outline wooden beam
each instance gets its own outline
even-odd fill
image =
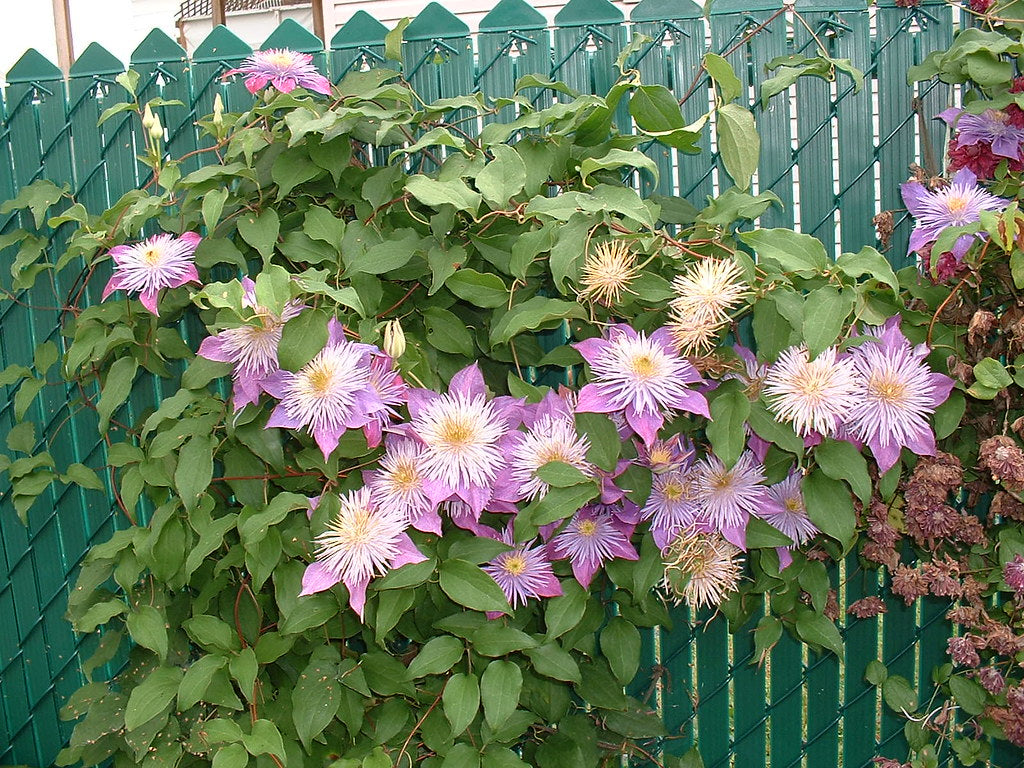
[[[325,32],[325,21],[323,0],[312,0],[313,32],[326,46],[327,40]]]
[[[54,27],[57,50],[58,66],[67,76],[74,58],[74,49],[72,36],[69,0],[52,0],[54,20]]]
[[[212,14],[212,22],[215,27],[219,25],[226,25],[226,0],[211,0]]]

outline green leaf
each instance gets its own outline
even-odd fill
[[[705,429],[714,452],[728,468],[735,464],[746,445],[746,422],[751,409],[750,402],[745,393],[735,388],[727,388],[723,387],[710,402],[711,421]]]
[[[591,478],[588,482],[563,488],[552,487],[539,501],[535,502],[523,511],[534,525],[541,526],[562,520],[570,516],[580,509],[588,502],[599,495],[600,490],[597,484]]]
[[[869,474],[866,460],[861,452],[849,442],[827,439],[814,448],[814,457],[824,473],[835,480],[846,480],[861,501],[868,504],[872,494],[872,483]]]
[[[481,762],[480,754],[477,748],[465,743],[457,743],[448,752],[441,763],[439,768],[480,768]]]
[[[41,178],[22,188],[15,198],[5,201],[0,207],[0,212],[5,214],[14,210],[29,209],[32,213],[36,229],[41,228],[46,217],[46,211],[63,197],[65,191],[52,182]]]
[[[809,517],[819,530],[840,542],[845,549],[852,545],[855,535],[856,517],[850,492],[843,483],[829,477],[822,472],[815,471],[806,475],[803,480],[802,487],[806,509]]]
[[[586,315],[584,308],[579,303],[537,296],[514,306],[492,325],[490,336],[492,346],[507,343],[516,335],[527,330],[536,330],[555,321],[572,318],[585,319]]]
[[[472,563],[457,559],[447,559],[441,565],[439,571],[439,581],[441,589],[456,603],[473,610],[484,611],[510,612],[510,607],[504,594],[493,578]]]
[[[574,416],[578,434],[587,436],[590,443],[590,448],[587,453],[587,460],[606,471],[611,471],[615,469],[621,451],[622,443],[615,426],[607,415],[595,413],[578,413]]]
[[[471,358],[475,356],[476,350],[472,335],[462,320],[454,314],[447,310],[436,307],[428,307],[422,311],[427,342],[437,349],[453,354],[460,354]]]
[[[342,693],[340,684],[337,679],[340,656],[335,648],[318,648],[300,675],[296,684],[291,690],[292,719],[299,737],[308,752],[312,740],[322,733],[334,718],[340,705]]]
[[[463,210],[475,215],[481,202],[481,194],[471,189],[463,180],[457,178],[441,181],[421,174],[417,174],[408,178],[405,184],[406,191],[422,203],[435,208],[445,205],[452,205],[458,210]]]
[[[175,486],[186,510],[194,510],[209,487],[213,476],[213,455],[216,441],[212,437],[197,435],[188,440],[179,451],[177,465],[174,476]]]
[[[843,253],[836,261],[836,266],[847,275],[854,278],[867,274],[892,288],[894,294],[898,295],[900,288],[898,280],[888,260],[875,249],[870,246],[866,246],[856,253]]]
[[[343,219],[339,218],[329,209],[321,206],[313,206],[306,211],[303,228],[304,233],[312,239],[327,243],[335,248],[339,248],[345,233],[345,223]]]
[[[645,132],[666,132],[684,128],[686,123],[676,96],[664,85],[641,85],[634,90],[629,101],[629,110],[638,128]]]
[[[101,433],[106,433],[112,413],[126,401],[131,390],[138,367],[136,360],[130,357],[119,357],[110,365],[96,409],[99,416],[99,429]]]
[[[547,631],[546,636],[548,640],[553,640],[577,626],[583,617],[585,612],[589,595],[575,580],[570,580],[563,583],[563,594],[544,600],[544,620]]]
[[[161,714],[171,703],[177,694],[183,675],[183,670],[179,667],[157,667],[142,682],[131,691],[125,710],[125,727],[128,732],[132,731]]]
[[[280,221],[278,215],[274,209],[268,208],[258,214],[248,212],[239,217],[237,227],[239,233],[246,242],[258,251],[265,260],[269,260],[273,253],[280,229]]]
[[[787,229],[762,229],[739,233],[739,238],[753,249],[763,259],[770,259],[778,263],[784,270],[794,272],[802,277],[812,277],[823,273],[828,265],[829,260],[824,247],[820,241],[809,235],[797,233]]]
[[[487,621],[477,629],[466,632],[475,652],[483,656],[492,657],[504,656],[514,651],[535,647],[539,644],[537,640],[522,631],[509,627],[497,622]]]
[[[282,331],[281,340],[278,346],[278,358],[281,369],[296,372],[312,360],[326,345],[329,339],[328,316],[321,310],[308,310],[285,322]]]
[[[917,711],[918,699],[917,693],[907,679],[898,675],[889,675],[882,684],[882,692],[884,701],[891,709],[900,714],[907,715]]]
[[[600,158],[589,157],[584,159],[580,165],[581,183],[588,187],[588,179],[590,175],[600,170],[613,169],[624,167],[630,167],[648,171],[654,178],[656,185],[659,177],[658,168],[654,161],[638,150],[626,150],[613,148]]]
[[[788,547],[793,545],[792,539],[760,518],[750,516],[746,530],[746,543],[748,548]]]
[[[600,635],[601,652],[607,660],[613,673],[618,681],[623,685],[628,685],[636,675],[640,662],[641,642],[640,633],[633,624],[620,616],[615,616],[610,619]]]
[[[1013,379],[1002,363],[992,358],[986,357],[974,366],[974,375],[977,382],[983,386],[997,391],[1009,386],[1013,383]]]
[[[757,131],[753,115],[746,109],[738,105],[729,103],[717,109],[718,146],[723,163],[729,175],[740,189],[745,190],[750,187],[751,179],[758,166],[760,151],[760,138]]]
[[[189,709],[204,698],[216,672],[226,666],[227,661],[226,657],[211,654],[202,656],[190,665],[181,680],[177,694],[177,703],[178,709],[183,711]]]
[[[560,488],[573,486],[588,482],[592,479],[575,467],[560,461],[550,461],[540,467],[536,471],[536,475],[551,486]]]
[[[249,759],[249,755],[244,747],[240,744],[235,743],[221,747],[215,751],[212,762],[212,768],[243,768],[248,765]]]
[[[501,660],[491,661],[480,678],[480,695],[486,721],[491,728],[496,730],[502,726],[518,706],[523,683],[522,670],[513,662]]]
[[[804,609],[797,612],[796,629],[800,638],[805,642],[820,646],[830,650],[842,660],[844,653],[844,647],[842,637],[837,627],[830,619],[810,609]]]
[[[722,56],[709,52],[704,55],[703,66],[719,90],[723,102],[727,104],[739,98],[743,91],[743,86],[729,62]]]
[[[13,451],[19,451],[26,454],[31,455],[35,447],[36,441],[35,423],[28,421],[24,421],[11,428],[6,437],[6,442],[9,449]]]
[[[961,392],[955,390],[950,393],[949,398],[937,408],[933,416],[933,420],[936,439],[941,440],[953,434],[959,427],[966,410],[966,399]]]
[[[204,648],[222,651],[236,651],[240,649],[240,644],[236,633],[227,623],[213,616],[203,614],[186,620],[182,625],[192,640]]]
[[[210,190],[203,197],[202,207],[202,212],[204,223],[208,232],[212,234],[215,230],[222,214],[224,205],[229,193],[228,189],[224,188]]]
[[[307,150],[303,147],[285,150],[275,158],[271,170],[271,177],[274,183],[279,186],[275,201],[280,202],[296,187],[311,180],[325,172],[311,160]]]
[[[467,268],[461,268],[445,281],[445,286],[458,297],[476,306],[486,308],[493,308],[506,305],[509,299],[509,290],[499,276],[489,273],[481,273],[475,270]]]
[[[393,28],[385,35],[384,46],[384,54],[386,59],[401,63],[403,60],[402,50],[403,34],[406,27],[410,24],[411,20],[408,16],[399,20]]]
[[[346,275],[351,276],[358,273],[381,274],[403,267],[411,261],[419,249],[422,238],[412,229],[392,230],[389,238],[368,248],[364,251],[349,252],[343,249],[343,259],[346,265]],[[350,233],[356,228],[350,225],[348,231]]]
[[[443,635],[432,639],[425,643],[416,656],[408,665],[409,676],[414,679],[431,675],[443,674],[449,670],[461,659],[465,652],[462,641],[450,635]]]
[[[467,728],[476,716],[480,706],[480,688],[476,676],[463,673],[457,673],[448,680],[442,695],[442,703],[445,715],[451,726],[453,735],[459,735]]]
[[[886,666],[877,660],[871,660],[868,664],[865,671],[865,679],[873,685],[878,686],[884,683],[888,676],[888,672]]]
[[[522,158],[512,147],[504,144],[498,144],[488,148],[494,157],[476,176],[475,183],[486,201],[496,209],[503,208],[511,198],[522,191],[527,180],[526,167]]]
[[[269,754],[276,756],[285,766],[287,763],[286,754],[280,732],[271,721],[264,719],[259,719],[252,723],[251,734],[242,736],[242,742],[251,755]]]
[[[854,309],[855,299],[852,291],[841,292],[831,285],[827,285],[810,292],[803,305],[804,311],[803,327],[805,340],[811,357],[815,357],[835,342],[843,328],[846,320]]]
[[[983,712],[988,698],[986,691],[978,681],[958,675],[950,676],[948,683],[955,702],[969,715],[978,715]]]
[[[581,682],[580,670],[573,657],[555,642],[548,642],[536,648],[528,649],[524,651],[533,664],[534,672],[558,680],[572,682],[577,684]]]
[[[165,615],[155,607],[150,605],[143,605],[139,609],[128,614],[126,621],[127,628],[133,640],[138,644],[155,652],[161,661],[166,658],[168,650],[168,638]]]

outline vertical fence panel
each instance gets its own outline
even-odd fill
[[[440,99],[473,93],[473,50],[468,27],[464,22],[440,4],[431,2],[406,28],[403,74],[420,97],[427,103]]]
[[[643,83],[662,84],[669,88],[678,99],[684,99],[682,110],[688,125],[708,111],[707,79],[698,75],[701,58],[706,46],[701,7],[689,0],[682,2],[669,2],[665,0],[644,0],[631,11],[632,36],[645,35],[652,40],[629,64],[640,72]],[[653,143],[645,149],[659,167],[660,180],[657,193],[683,196],[701,208],[711,191],[710,165],[707,160],[710,154],[710,142],[704,137],[700,144],[704,151],[699,155],[688,155],[658,143]]]
[[[216,94],[220,94],[226,111],[241,112],[248,110],[253,105],[253,97],[246,89],[242,78],[237,76],[227,81],[223,78],[224,74],[239,65],[253,50],[224,26],[217,26],[211,32],[192,54],[192,99],[193,115],[200,116],[212,113]],[[196,156],[183,165],[182,172],[187,173],[197,169],[207,162],[200,156]],[[201,147],[214,146],[208,138],[199,143]]]
[[[545,17],[522,0],[502,0],[480,21],[480,31],[477,36],[478,52],[478,63],[475,86],[489,98],[512,97],[517,79],[527,74],[548,75],[551,67],[551,41]],[[498,115],[485,117],[485,121],[494,120],[508,121],[515,117],[515,107],[509,106],[499,111]],[[524,89],[523,95],[528,98],[539,98],[538,89]]]
[[[880,623],[877,618],[859,619],[849,614],[845,616],[844,640],[846,673],[842,693],[843,707],[842,712],[844,731],[842,758],[845,765],[865,765],[875,754],[875,735],[877,716],[878,689],[864,678],[864,672],[869,662],[878,658],[877,643]],[[851,554],[846,561],[847,572],[845,609],[862,598],[878,596],[878,571],[863,569],[856,554]]]
[[[376,67],[394,65],[397,69],[397,62],[388,62],[384,56],[384,40],[388,31],[386,27],[365,11],[359,10],[337,32],[331,39],[330,70],[333,82],[338,82],[350,71],[359,71]]]
[[[626,43],[626,32],[621,11],[607,0],[572,0],[556,15],[553,42],[554,59],[551,70],[552,77],[561,80],[582,93],[605,95],[618,76],[615,60]],[[617,123],[622,127],[629,126],[628,112],[623,104],[616,114]]]

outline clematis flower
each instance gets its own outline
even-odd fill
[[[349,593],[349,605],[362,620],[367,586],[371,579],[403,565],[421,562],[426,559],[418,550],[405,532],[408,522],[405,517],[393,510],[379,508],[367,487],[342,495],[340,510],[330,523],[327,530],[316,538],[316,560],[307,567],[303,575],[301,596],[313,594],[330,588],[339,582],[345,585]]]
[[[902,197],[909,211],[915,218],[915,226],[910,237],[908,253],[920,252],[927,253],[945,227],[968,225],[979,221],[981,211],[1000,211],[1009,204],[1008,200],[995,196],[978,186],[976,174],[964,169],[957,172],[949,185],[936,191],[929,190],[919,180],[901,184]],[[960,262],[978,235],[965,234],[957,238],[951,250],[956,260]]]
[[[533,598],[557,596],[563,594],[560,582],[554,574],[544,547],[534,546],[524,543],[507,552],[503,552],[483,566],[482,569],[491,576],[503,591],[513,610]],[[507,544],[512,545],[514,540],[510,528],[500,538]],[[492,618],[498,614],[488,613]]]
[[[518,434],[509,451],[510,478],[515,487],[518,498],[531,500],[543,497],[549,490],[549,485],[537,475],[537,470],[549,462],[556,461],[570,465],[588,475],[592,473],[591,465],[585,459],[590,447],[589,439],[577,433],[575,424],[568,418],[553,417],[545,415],[536,420],[528,432]]]
[[[678,532],[663,555],[664,573],[662,588],[677,605],[683,602],[695,610],[705,607],[717,607],[737,588],[742,570],[742,552],[717,532],[705,530],[699,527],[689,527]]]
[[[972,114],[963,109],[951,108],[939,113],[938,117],[942,119],[952,128],[956,129],[956,141],[959,146],[970,146],[980,144],[989,146],[993,154],[1005,158],[1018,159],[1024,138],[1024,128],[1015,124],[1006,110],[987,109],[980,114]]]
[[[347,341],[341,325],[333,318],[328,322],[329,336],[327,346],[297,373],[281,370],[267,376],[262,385],[264,390],[280,401],[267,422],[267,426],[307,430],[312,434],[326,459],[335,448],[345,430],[363,428],[386,408],[370,384],[370,363],[375,347]]]
[[[790,538],[794,547],[805,543],[819,532],[808,516],[804,502],[801,486],[801,474],[793,471],[786,479],[767,488],[765,502],[757,515]],[[780,562],[780,568],[785,568],[792,562],[791,547],[776,547]]]
[[[412,419],[410,424],[401,428],[405,434],[423,443],[422,469],[424,476],[424,491],[435,506],[447,500],[460,500],[466,503],[478,517],[491,498],[494,484],[506,462],[507,435],[520,424],[522,402],[506,397],[488,399],[482,375],[474,364],[453,376],[447,394],[442,395],[426,390],[409,390],[407,401]]]
[[[576,579],[587,590],[597,570],[606,562],[617,557],[629,560],[636,560],[640,557],[630,541],[635,526],[624,522],[600,505],[590,505],[576,512],[562,533],[558,534],[548,545],[553,559],[568,559]]]
[[[280,317],[257,304],[255,292],[255,283],[246,276],[241,281],[243,288],[242,306],[253,310],[254,318],[260,324],[247,324],[225,330],[202,341],[197,354],[208,359],[233,364],[233,404],[236,411],[249,404],[257,403],[263,388],[262,384],[269,375],[278,370],[278,348],[284,324],[301,313],[305,306],[298,299],[287,302]]]
[[[925,362],[929,349],[923,344],[912,346],[899,327],[899,316],[889,319],[883,327],[865,329],[866,335],[877,336],[879,342],[868,341],[850,349],[851,360],[862,384],[856,400],[847,417],[846,428],[851,436],[868,444],[883,474],[895,464],[903,446],[920,455],[934,456],[936,452],[935,438],[927,418],[948,398],[954,382],[947,376],[931,371]]]
[[[376,393],[378,398],[385,407],[374,415],[374,417],[362,428],[369,448],[377,448],[381,443],[383,431],[398,414],[394,407],[404,404],[408,387],[398,372],[394,370],[393,360],[389,355],[378,352],[372,356],[370,366],[369,385]]]
[[[224,77],[239,74],[246,75],[244,83],[248,91],[254,94],[269,84],[282,93],[289,93],[299,86],[329,96],[331,92],[330,82],[312,65],[312,55],[287,49],[269,49],[255,52],[244,60],[241,66],[225,73]]]
[[[738,547],[745,549],[745,529],[750,515],[759,513],[764,504],[767,490],[763,483],[765,479],[764,468],[749,450],[742,453],[732,468],[727,468],[720,458],[710,453],[696,465],[696,496],[700,511],[697,520],[707,523]]]
[[[659,549],[665,549],[677,531],[694,523],[699,509],[697,501],[696,473],[693,469],[691,460],[687,459],[685,463],[673,470],[653,475],[651,491],[645,504],[639,513],[642,520],[650,519],[652,536]]]
[[[423,490],[422,445],[410,439],[389,434],[385,442],[386,449],[379,461],[379,469],[365,474],[365,481],[382,509],[394,510],[408,519],[412,527],[418,530],[441,535],[441,521],[434,506]]]
[[[624,324],[610,327],[608,339],[592,338],[573,344],[589,364],[592,380],[580,390],[577,405],[578,412],[622,413],[631,429],[647,443],[653,442],[664,424],[666,412],[680,410],[710,417],[705,395],[687,388],[703,381],[694,367],[672,349],[668,328],[662,328],[647,336]]]
[[[797,433],[805,437],[814,432],[826,437],[834,435],[854,404],[857,396],[856,373],[848,358],[839,356],[834,346],[824,350],[811,362],[806,346],[797,346],[783,351],[764,379],[764,394],[769,408],[780,420],[792,423]]]
[[[140,302],[154,315],[158,315],[158,296],[161,289],[179,287],[188,283],[201,284],[193,259],[194,253],[202,238],[195,232],[186,232],[178,237],[166,233],[153,236],[141,242],[131,245],[120,245],[110,249],[109,254],[115,263],[114,273],[106,285],[102,294],[103,301],[116,289],[138,294]]]

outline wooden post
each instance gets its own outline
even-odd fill
[[[226,25],[226,12],[225,8],[226,0],[211,0],[212,16],[212,22],[214,27],[221,25]]]
[[[74,57],[74,49],[72,36],[69,0],[52,0],[54,20],[54,27],[57,50],[58,65],[66,77],[67,76]]]
[[[312,0],[313,32],[326,46],[327,40],[325,29],[325,22],[323,0]]]

